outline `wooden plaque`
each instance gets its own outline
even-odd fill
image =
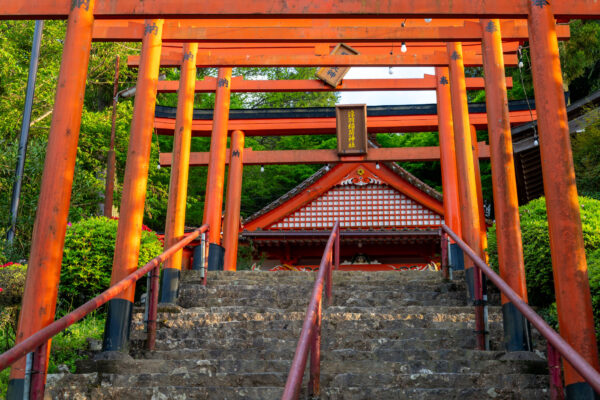
[[[336,105],[336,124],[338,151],[338,155],[354,155],[367,153],[367,108],[366,104],[355,105]]]
[[[320,68],[316,74],[317,77],[333,87],[337,87],[343,78],[350,69],[352,67],[342,67],[336,66],[334,67],[324,67]],[[331,55],[356,55],[360,53],[354,49],[346,44],[340,43],[335,47],[331,53]]]

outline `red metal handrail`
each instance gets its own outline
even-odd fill
[[[488,278],[514,305],[524,316],[546,339],[551,347],[553,347],[560,355],[570,363],[573,367],[593,388],[598,393],[600,393],[600,373],[596,370],[551,327],[496,273],[454,232],[447,226],[443,224],[442,228],[459,246],[463,251],[473,262]],[[551,368],[550,372],[553,380],[555,380],[557,370],[554,364],[558,364],[556,355],[551,351],[549,351],[548,358]]]
[[[86,316],[127,289],[147,273],[153,271],[153,276],[158,277],[158,269],[161,263],[188,244],[201,234],[208,230],[208,224],[199,228],[172,246],[140,268],[86,303],[27,338],[22,342],[0,355],[0,371],[6,368],[29,353],[35,350],[37,355],[46,353],[43,349],[51,338]],[[46,364],[45,357],[34,357],[36,370],[45,372],[33,375],[31,386],[31,399],[43,398]],[[153,277],[151,285],[156,289],[149,299],[149,322],[154,319],[154,328],[155,330],[158,288],[157,282]],[[148,329],[149,333],[148,337],[149,347],[153,347],[153,341],[156,335],[151,333],[150,323]]]
[[[335,269],[339,269],[339,242],[340,238],[339,227],[339,221],[336,221],[324,251],[306,315],[295,354],[286,383],[282,398],[282,400],[292,400],[298,398],[306,365],[309,349],[311,354],[309,390],[309,397],[319,396],[320,388],[320,352],[322,309],[322,295],[324,282],[326,286],[326,295],[330,306],[332,299],[332,277],[333,251],[335,245]]]

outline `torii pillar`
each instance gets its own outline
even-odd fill
[[[196,59],[198,43],[184,43],[183,58],[181,68],[180,86],[178,92],[178,104],[174,134],[173,157],[170,180],[165,232],[165,248],[169,248],[182,238],[184,234],[190,151],[196,77]],[[181,249],[165,261],[161,285],[161,303],[174,303],[177,298],[183,251]]]
[[[223,231],[223,245],[225,249],[224,262],[224,270],[236,271],[239,236],[241,197],[243,166],[244,140],[244,132],[237,130],[232,133],[230,149],[230,156],[228,182],[226,201],[226,207]]]
[[[33,231],[30,257],[16,337],[16,344],[20,343],[30,336],[54,321],[63,252],[75,165],[91,43],[92,39],[94,0],[90,0],[87,6],[75,3],[69,14],[63,53],[54,105],[54,109],[49,136],[35,223]],[[12,400],[22,400],[24,396],[26,359],[22,358],[12,365],[6,398]],[[50,340],[45,351],[50,352]]]
[[[146,20],[141,52],[142,60],[139,66],[134,107],[123,187],[120,217],[117,234],[111,279],[111,286],[123,279],[137,269],[147,185],[153,129],[158,77],[162,44],[162,19]],[[128,347],[131,320],[135,290],[135,284],[109,302],[104,334],[103,351],[126,351]]]
[[[455,232],[461,236],[461,230],[458,177],[456,159],[452,113],[451,97],[449,75],[448,67],[436,67],[436,71],[437,89],[436,87],[440,154],[443,192],[444,214],[445,223]],[[456,243],[451,242],[449,246],[450,262],[453,269],[458,270],[464,269],[464,262],[462,252]]]
[[[559,324],[561,336],[589,363],[598,370],[600,366],[598,355],[581,222],[564,94],[555,21],[550,2],[544,0],[528,2],[529,6],[528,24],[532,65],[532,71],[538,120],[541,160],[547,209],[551,254]],[[568,400],[591,399],[595,397],[594,390],[568,363],[564,361],[565,381]]]
[[[480,228],[479,230],[481,241],[481,249],[487,249],[487,228],[485,218],[485,213],[483,199],[482,186],[479,156],[479,145],[477,139],[477,131],[475,125],[470,125],[471,139],[473,154],[475,179],[477,194],[477,200],[479,216],[479,224]],[[487,262],[487,254],[484,250],[482,259]]]
[[[209,241],[208,270],[222,270],[224,261],[224,249],[221,245],[221,222],[223,203],[224,182],[227,146],[227,137],[230,102],[230,94],[232,67],[219,68],[217,83],[210,152],[207,180],[203,224],[209,224]]]
[[[455,141],[459,188],[460,208],[462,235],[465,241],[479,256],[483,258],[484,252],[482,246],[480,218],[472,140],[471,135],[464,68],[462,47],[462,43],[448,43],[447,48],[449,57],[450,85]],[[485,339],[483,321],[483,303],[482,292],[474,289],[481,286],[482,279],[480,270],[474,267],[473,261],[465,259],[465,274],[470,298],[476,302],[476,327],[478,340],[477,345],[478,349],[485,349]]]
[[[500,25],[499,19],[481,19],[483,35],[482,45],[486,90],[486,106],[488,117],[488,130],[491,155],[492,180],[495,214],[499,267],[500,275],[523,300],[527,303],[527,293],[520,223],[518,199],[506,84]],[[532,350],[531,337],[529,324],[522,314],[503,294],[501,300],[502,305],[505,347],[507,351],[521,351]]]

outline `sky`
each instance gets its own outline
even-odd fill
[[[340,100],[340,104],[357,104],[378,105],[430,104],[436,103],[436,96],[435,91],[376,91],[374,92],[341,92]],[[343,79],[391,79],[414,78],[422,78],[424,74],[435,74],[434,67],[422,68],[424,67],[393,67],[390,75],[390,68],[386,67],[352,67]]]

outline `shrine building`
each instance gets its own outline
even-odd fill
[[[240,239],[252,243],[254,250],[253,258],[259,269],[312,269],[318,267],[323,249],[335,221],[340,220],[341,236],[340,270],[434,269],[440,265],[440,227],[445,219],[441,194],[405,170],[394,163],[346,163],[322,168],[304,182],[244,221]]]

